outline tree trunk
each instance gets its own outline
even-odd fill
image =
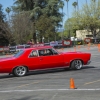
[[[36,35],[35,26],[35,22],[33,22],[33,29],[34,27],[33,32],[33,39],[35,45],[37,43],[36,39]]]
[[[36,44],[37,43],[36,38],[36,32],[34,32],[33,35],[34,44]]]
[[[94,30],[92,31],[94,42],[95,44],[97,42],[96,37],[96,30]]]

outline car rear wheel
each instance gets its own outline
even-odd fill
[[[27,68],[23,66],[19,66],[15,68],[13,72],[14,75],[19,77],[24,76],[27,72]]]
[[[83,64],[81,60],[75,60],[73,61],[72,62],[70,68],[73,69],[77,69],[78,70],[82,68]]]

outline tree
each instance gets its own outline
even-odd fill
[[[69,20],[69,15],[68,4],[69,0],[65,0],[67,1],[67,12],[68,18]],[[67,28],[68,28],[68,35],[69,33],[68,38],[70,38],[70,28],[69,30],[70,25],[70,23]]]
[[[3,12],[2,5],[0,3],[0,22],[4,22],[5,16]]]
[[[4,46],[9,44],[9,43],[13,42],[13,40],[10,29],[9,29],[8,25],[5,21],[5,16],[3,12],[2,5],[0,3],[0,45],[4,45]]]
[[[33,29],[34,27],[33,36],[35,44],[36,42],[36,32],[35,27],[40,17],[44,15],[45,13],[48,17],[48,18],[52,19],[52,23],[54,28],[59,27],[61,26],[60,22],[62,21],[62,16],[64,16],[60,13],[59,8],[60,10],[63,6],[63,4],[62,0],[55,0],[57,1],[53,0],[16,0],[15,4],[16,3],[17,4],[16,9],[19,9],[20,12],[25,11],[30,13],[30,18],[33,23]],[[40,31],[39,33],[41,34]]]
[[[36,28],[34,28],[35,26],[34,22],[35,24],[35,16],[33,16],[34,14],[33,8],[34,10],[36,3],[39,1],[37,0],[16,0],[15,2],[16,6],[13,6],[13,10],[19,14],[20,13],[24,11],[26,14],[26,11],[29,15],[31,20],[32,20],[33,24],[32,23],[33,27],[32,25],[33,29],[34,29]],[[36,34],[35,30],[34,30],[33,31],[33,37],[35,44],[36,42]]]
[[[68,35],[69,29],[71,33],[71,36],[75,36],[76,34],[76,30],[81,29],[81,27],[79,27],[78,23],[77,25],[77,19],[75,17],[71,17],[73,18],[68,18],[70,19],[66,20],[64,27],[66,30],[66,32],[65,30],[67,37]],[[70,28],[69,26],[70,24]]]
[[[100,1],[98,0],[99,1],[93,0],[91,0],[90,4],[86,5],[88,4],[84,5],[83,6],[81,10],[82,11],[77,12],[77,15],[79,23],[78,25],[82,27],[84,29],[92,33],[94,39],[96,40],[97,35],[100,34],[100,16],[99,18],[100,14],[100,6],[99,8]],[[74,18],[76,16],[74,13]]]
[[[93,0],[91,1],[96,2],[96,0]]]
[[[67,13],[69,19],[69,13],[68,4],[69,0],[66,0],[67,4]]]
[[[76,12],[76,10],[77,2],[73,2],[72,4],[74,7]]]
[[[53,40],[55,40],[55,36],[56,32],[55,33],[55,28],[52,23],[53,23],[53,21],[50,17],[49,19],[48,16],[44,14],[44,15],[39,18],[36,25],[36,29],[38,34],[36,35],[41,39],[39,40],[41,43],[44,36],[45,41],[51,40],[53,37]],[[49,34],[48,35],[48,33],[49,33]]]
[[[87,4],[87,0],[86,0],[86,4]]]
[[[78,12],[79,8],[78,0],[77,1],[77,10]]]
[[[10,17],[9,13],[11,12],[11,8],[7,7],[6,10],[6,12],[8,13],[9,23],[10,21]]]
[[[76,7],[78,4],[78,2],[73,2],[72,4],[75,9],[75,15],[74,20],[75,18],[78,23],[77,14],[78,10],[77,12],[78,8],[76,11]],[[76,32],[77,28],[74,28],[75,32],[75,35],[74,35],[76,38]],[[75,26],[78,24],[77,22]]]
[[[25,44],[28,40],[32,39],[31,36],[32,38],[33,25],[31,24],[34,24],[30,21],[29,14],[24,12],[19,14],[18,14],[12,17],[12,29],[11,27],[16,43],[19,44]]]

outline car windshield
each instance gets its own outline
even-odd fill
[[[20,50],[19,52],[14,55],[14,57],[18,57],[21,56],[24,52],[24,50]]]

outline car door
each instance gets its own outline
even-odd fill
[[[39,59],[37,50],[32,50],[30,53],[26,62],[28,66],[29,70],[33,70],[40,69],[40,62],[39,64],[40,60],[41,59]]]
[[[63,55],[56,53],[54,54],[52,50],[53,49],[44,49],[37,51],[39,52],[39,56],[41,67],[42,68],[46,68],[44,69],[49,68],[62,67],[64,66],[64,60]]]

